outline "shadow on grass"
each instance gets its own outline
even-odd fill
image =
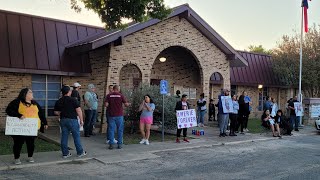
[[[4,135],[4,132],[1,132],[0,135],[0,155],[4,155],[13,154],[12,148],[13,146],[13,141],[11,137],[12,136],[8,136]],[[43,152],[54,151],[58,151],[60,150],[60,146],[58,146],[49,142],[46,141],[39,138],[38,137],[35,141],[35,152]],[[27,153],[26,145],[24,142],[21,153]]]

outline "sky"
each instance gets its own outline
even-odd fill
[[[188,3],[193,10],[197,13],[216,31],[228,42],[236,49],[241,50],[248,49],[247,47],[251,45],[261,45],[268,49],[275,48],[280,41],[283,35],[293,35],[295,31],[300,32],[301,20],[301,0],[165,0],[166,5],[173,7],[183,4]],[[69,0],[0,0],[0,9],[12,11],[70,21],[99,26],[103,26],[98,16],[92,12],[84,9],[80,14],[71,10]],[[320,24],[320,0],[314,0],[309,3],[309,8],[308,12],[309,18],[309,26],[316,24]]]

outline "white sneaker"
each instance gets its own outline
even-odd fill
[[[230,131],[231,130],[226,130],[226,133],[229,133]]]
[[[26,160],[30,163],[34,163],[35,162],[33,157],[28,157],[28,160]]]
[[[82,157],[87,155],[87,152],[85,151],[83,151],[82,154],[78,155],[78,157]]]
[[[144,144],[147,145],[149,145],[149,141],[147,140],[145,140]]]
[[[115,139],[114,140],[114,144],[117,144],[118,141]],[[109,144],[110,140],[106,140],[106,144]]]
[[[20,165],[21,163],[20,159],[15,159],[14,164],[16,165]]]
[[[144,144],[147,140],[146,139],[142,139],[140,142],[140,144]]]
[[[107,144],[109,144],[110,139],[109,141],[107,138],[106,143]]]
[[[71,157],[72,155],[69,151],[69,154],[62,157],[66,159],[67,158]]]
[[[247,129],[244,130],[247,132],[249,132],[249,130]]]

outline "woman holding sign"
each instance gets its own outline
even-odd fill
[[[142,137],[142,141],[141,139],[140,144],[142,144],[149,145],[149,141],[151,124],[153,124],[153,114],[155,107],[155,103],[154,105],[153,101],[149,95],[145,95],[144,98],[143,102],[140,104],[139,111],[142,111],[140,118],[140,130]]]
[[[38,129],[42,126],[46,129],[48,128],[47,123],[44,112],[40,106],[37,102],[33,100],[33,93],[31,89],[25,88],[20,91],[18,98],[9,103],[8,107],[6,108],[6,112],[8,116],[20,118],[22,120],[26,118],[35,118],[39,119],[38,122]],[[13,135],[12,136],[14,142],[13,149],[13,150],[15,161],[14,163],[17,165],[21,164],[20,157],[21,150],[24,143],[26,141],[28,156],[28,162],[32,163],[34,162],[33,155],[35,146],[34,144],[36,137],[36,136]]]
[[[187,101],[187,95],[185,94],[183,94],[180,102],[179,100],[176,104],[175,110],[177,111],[178,110],[186,110],[190,108],[190,106],[188,102]],[[183,128],[179,129],[179,127],[177,130],[177,134],[176,143],[180,143],[181,130],[182,131],[183,129],[183,137],[184,137],[183,141],[185,142],[189,142],[190,141],[186,138],[187,134],[187,128]]]

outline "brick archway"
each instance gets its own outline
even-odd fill
[[[210,77],[209,88],[209,95],[210,99],[213,99],[215,103],[216,102],[218,101],[218,96],[221,92],[221,91],[224,87],[224,79],[220,72],[215,72],[213,73],[212,73]]]
[[[182,93],[188,94],[190,100],[196,99],[199,94],[203,92],[203,76],[202,69],[200,65],[199,61],[195,55],[188,49],[184,47],[180,46],[170,46],[159,53],[154,62],[152,66],[150,80],[150,84],[158,84],[161,79],[165,79],[169,81],[170,89],[170,94],[175,94],[176,90],[180,90],[181,94]],[[165,62],[159,62],[161,57],[167,58]]]
[[[139,86],[139,85],[142,81],[142,74],[139,68],[134,64],[133,64],[130,63],[123,66],[120,71],[120,82],[119,80],[120,87],[127,89],[133,89]]]

